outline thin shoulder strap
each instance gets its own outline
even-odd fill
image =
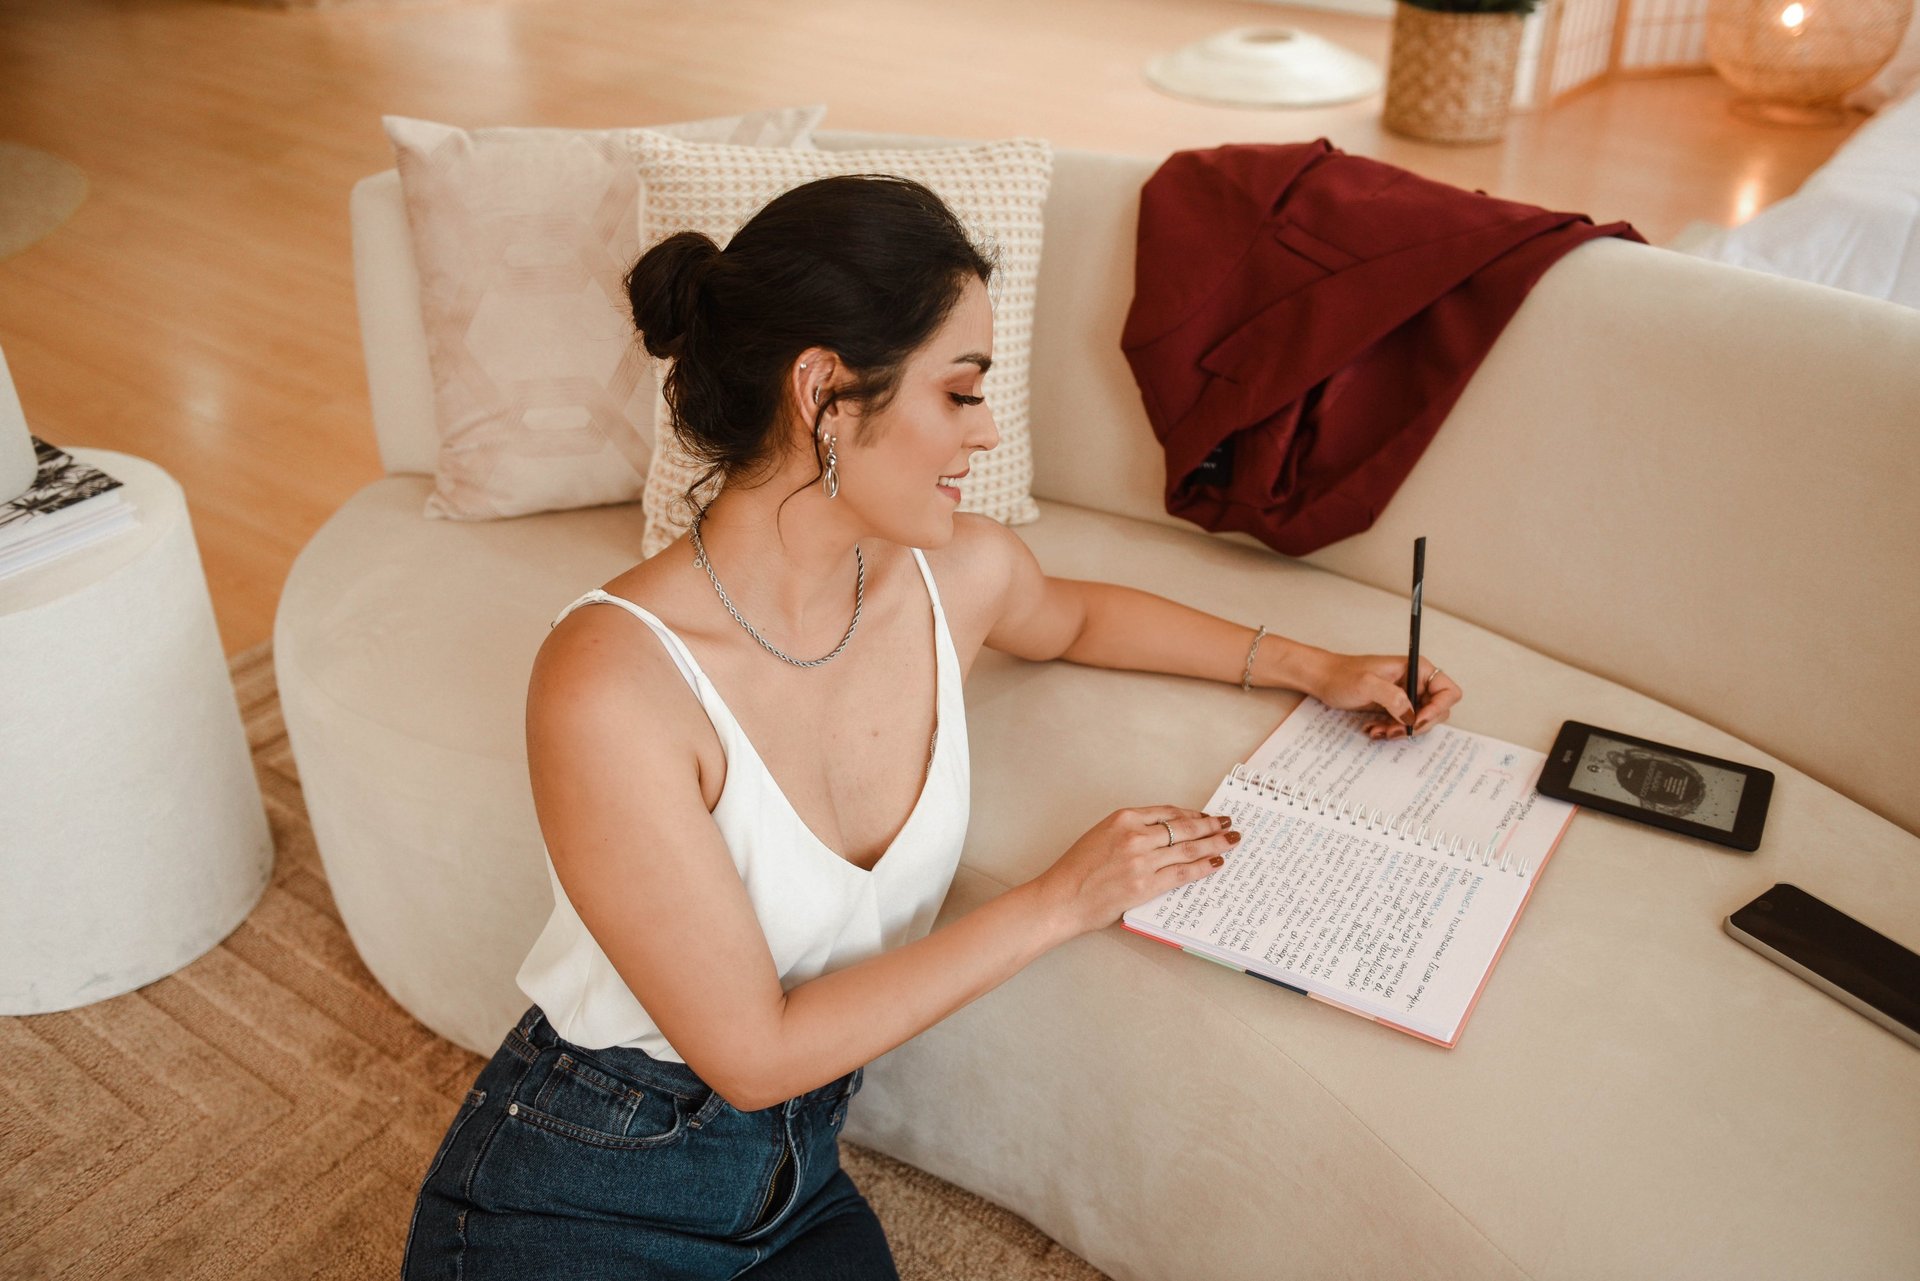
[[[944,617],[944,611],[937,586],[922,550],[912,546],[911,551],[919,566],[920,571],[927,585],[928,592],[936,610]]]
[[[620,606],[650,626],[660,638],[686,681],[698,697],[700,693],[699,667],[679,637],[651,612],[626,599],[595,588],[568,604],[550,624],[550,630],[581,604],[604,603]]]

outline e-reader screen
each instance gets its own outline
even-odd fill
[[[1747,778],[1744,774],[1669,752],[1619,741],[1596,732],[1589,734],[1566,785],[1574,790],[1729,832],[1733,832]]]

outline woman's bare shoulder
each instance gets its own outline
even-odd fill
[[[944,546],[923,552],[939,586],[949,617],[966,624],[965,631],[982,636],[992,628],[1009,577],[1024,544],[1015,531],[993,518],[975,513],[955,513],[954,537]]]
[[[528,720],[537,713],[567,721],[579,718],[607,718],[636,735],[681,737],[690,748],[698,740],[694,730],[706,719],[665,642],[643,619],[614,602],[590,601],[578,605],[550,629],[535,656],[528,692]],[[647,610],[671,628],[672,596],[648,576],[629,571],[599,589]]]

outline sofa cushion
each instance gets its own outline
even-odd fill
[[[1076,939],[872,1065],[847,1134],[1020,1212],[1055,1239],[1116,1276],[1267,1277],[1279,1258],[1300,1274],[1388,1274],[1428,1261],[1433,1275],[1873,1275],[1920,1250],[1909,1190],[1920,1176],[1915,1050],[1732,940],[1721,919],[1776,881],[1792,881],[1909,945],[1920,942],[1920,839],[1709,725],[1428,607],[1422,645],[1466,690],[1454,723],[1539,748],[1569,716],[1773,768],[1778,777],[1764,846],[1745,855],[1587,811],[1575,817],[1454,1051],[1444,1050],[1111,927]],[[632,564],[642,514],[631,504],[466,527],[419,519],[426,479],[397,475],[352,497],[304,550],[284,591],[276,631],[277,675],[330,884],[370,970],[409,1008],[452,1012],[436,1030],[483,1054],[525,1003],[512,977],[551,907],[523,757],[524,679],[550,620],[567,601]],[[988,650],[977,657],[966,690],[975,784],[968,846],[939,925],[1037,874],[1112,808],[1154,802],[1197,804],[1294,702],[1290,694],[1210,681],[1021,660]],[[1222,539],[1045,500],[1024,537],[1051,574],[1132,584],[1231,619],[1343,650],[1393,652],[1406,635],[1404,597]],[[1327,1223],[1368,1225],[1356,1238]]]
[[[419,275],[439,437],[436,484],[424,507],[430,517],[476,520],[631,500],[640,494],[652,445],[649,418],[654,390],[651,366],[634,338],[622,277],[638,253],[635,218],[638,189],[625,129],[497,128],[469,129],[389,115],[382,120],[394,147]],[[775,146],[807,146],[826,109],[813,105],[661,126],[674,136]]]
[[[684,229],[702,231],[724,247],[753,214],[780,193],[812,180],[832,175],[883,172],[919,180],[942,197],[998,266],[987,288],[994,313],[994,359],[983,385],[1001,439],[994,449],[974,456],[969,476],[961,484],[961,510],[980,513],[1012,525],[1037,520],[1032,489],[1032,454],[1028,431],[1028,378],[1036,282],[1041,254],[1042,218],[1052,174],[1052,149],[1044,140],[1021,138],[969,146],[871,150],[801,151],[690,143],[642,130],[632,140],[646,194],[640,204],[640,242],[645,249]],[[691,518],[682,496],[705,469],[676,439],[664,401],[655,400],[655,446],[645,488],[647,527],[641,551],[650,557],[685,532]],[[696,492],[696,503],[708,502],[720,487],[718,476]]]

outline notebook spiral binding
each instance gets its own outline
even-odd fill
[[[1493,842],[1489,839],[1485,844],[1431,829],[1428,824],[1419,824],[1416,830],[1411,814],[1392,819],[1382,809],[1365,807],[1350,800],[1335,804],[1325,789],[1298,789],[1278,779],[1250,771],[1244,763],[1238,763],[1228,773],[1243,791],[1253,792],[1292,807],[1334,817],[1450,859],[1457,859],[1501,872],[1512,871],[1524,878],[1531,873],[1531,858],[1514,866],[1510,850],[1493,862]]]

